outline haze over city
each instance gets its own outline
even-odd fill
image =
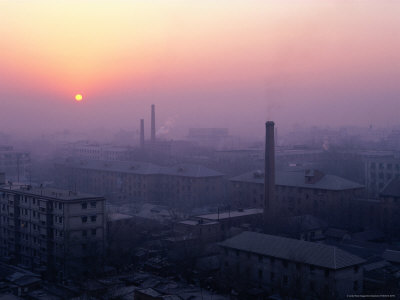
[[[398,125],[400,60],[400,4],[395,1],[323,1],[311,0],[293,3],[288,1],[95,1],[38,1],[30,2],[1,1],[0,6],[0,34],[2,41],[0,60],[0,95],[2,106],[0,116],[2,127],[19,134],[41,134],[64,129],[82,131],[100,128],[111,130],[138,130],[138,118],[148,117],[148,106],[154,102],[158,108],[158,128],[172,119],[171,137],[183,137],[189,127],[229,127],[234,134],[263,136],[259,125],[267,119],[274,119],[283,131],[291,130],[295,124],[330,126],[356,125],[377,127]],[[77,103],[74,99],[76,93],[83,93],[84,101]],[[15,123],[15,114],[21,121]]]
[[[241,0],[227,1],[161,0],[147,1],[97,0],[24,1],[0,0],[0,300],[304,300],[363,298],[396,298],[400,293],[400,19],[400,1]]]

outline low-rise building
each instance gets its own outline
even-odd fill
[[[351,203],[365,187],[359,184],[334,175],[328,175],[316,170],[307,170],[302,172],[276,172],[275,187],[275,204],[280,215],[303,215],[310,214],[325,220],[331,224],[338,224],[342,225],[351,224],[352,218]],[[264,173],[260,171],[256,171],[243,174],[234,178],[230,179],[230,195],[234,206],[243,208],[246,207],[263,207],[264,195]]]
[[[335,247],[311,242],[251,232],[244,232],[219,244],[221,248],[221,274],[227,284],[236,289],[248,289],[255,287],[264,289],[271,294],[279,292],[283,295],[293,296],[297,298],[340,299],[352,294],[362,294],[363,288],[363,273],[362,264],[366,261]]]
[[[220,241],[226,238],[229,234],[229,230],[233,227],[238,227],[245,226],[254,228],[257,227],[261,227],[263,218],[263,209],[257,208],[252,209],[242,209],[208,214],[195,216],[190,219],[178,222],[174,224],[174,231],[179,235],[198,240],[204,243]]]

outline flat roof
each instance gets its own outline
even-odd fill
[[[260,208],[250,208],[252,209],[235,210],[219,213],[208,214],[196,216],[196,218],[198,218],[210,220],[218,220],[231,218],[240,217],[244,216],[262,214],[264,209]]]
[[[218,222],[210,221],[204,222],[200,222],[200,220],[186,220],[178,222],[178,224],[183,224],[192,226],[203,225],[211,225],[218,224]]]
[[[119,213],[109,213],[108,216],[108,221],[115,221],[129,219],[135,218],[133,216],[125,214]]]
[[[11,192],[19,194],[34,196],[49,198],[52,198],[56,200],[72,201],[73,200],[83,200],[87,199],[88,200],[96,198],[104,198],[100,196],[84,193],[61,189],[44,187],[44,188],[30,186],[28,185],[0,185],[0,191],[5,192]]]

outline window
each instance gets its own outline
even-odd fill
[[[325,270],[324,274],[325,272],[325,277],[329,277],[330,272],[328,271],[330,270]]]
[[[354,291],[358,291],[358,281],[354,281],[353,284],[353,289]]]
[[[313,291],[315,290],[315,283],[316,282],[312,281],[310,283],[310,290]]]
[[[92,208],[96,208],[96,206],[97,202],[95,201],[94,201],[90,202],[91,209]]]
[[[358,273],[359,269],[359,268],[358,264],[357,266],[354,266],[354,272],[357,273]]]
[[[91,232],[91,233],[94,237],[96,234],[96,229],[92,229]]]
[[[310,272],[314,273],[313,272],[315,271],[315,267],[312,265],[310,265]]]
[[[285,274],[283,277],[283,285],[288,285],[288,278]]]
[[[270,280],[273,281],[274,281],[275,274],[273,273],[275,272],[271,272],[270,275]]]
[[[82,223],[87,223],[87,216],[83,216],[82,219]]]
[[[324,288],[324,292],[325,294],[329,294],[329,285],[325,285]]]
[[[285,269],[286,268],[288,267],[288,262],[285,260],[283,260],[282,263]]]
[[[82,208],[83,209],[87,209],[87,203],[85,202],[81,204]]]
[[[82,236],[85,237],[87,236],[87,231],[85,230],[82,231]]]
[[[258,271],[258,275],[259,279],[262,279],[263,275],[263,273],[262,269],[259,269]]]
[[[97,216],[91,216],[91,222],[96,222]]]
[[[59,209],[62,210],[63,206],[62,208],[62,203],[59,203]]]

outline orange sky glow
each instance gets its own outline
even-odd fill
[[[254,105],[261,103],[265,90],[280,91],[288,86],[292,93],[307,91],[302,101],[312,103],[311,91],[316,87],[328,90],[361,88],[374,82],[378,90],[394,88],[394,78],[400,78],[400,4],[395,1],[323,1],[317,0],[295,1],[160,1],[0,1],[0,29],[1,45],[0,65],[1,93],[17,95],[38,94],[39,102],[54,101],[64,103],[73,100],[76,93],[83,93],[88,102],[114,95],[116,103],[127,101],[122,95],[124,90],[132,99],[136,93],[173,93],[184,90],[189,94],[199,91],[228,91],[232,89],[258,91],[253,100]],[[299,101],[289,97],[273,100],[284,104]],[[181,103],[177,96],[168,103],[174,107]],[[215,108],[222,108],[227,100],[216,104]],[[237,100],[232,105],[240,110]],[[262,108],[265,116],[269,105]]]

